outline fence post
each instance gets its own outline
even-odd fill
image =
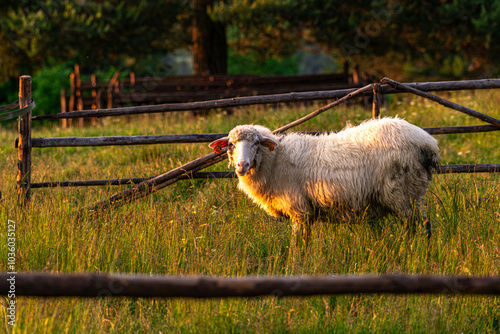
[[[75,84],[75,74],[73,71],[70,75],[70,90],[69,101],[68,112],[74,112],[75,110],[75,94],[76,96],[75,89],[76,91]],[[67,120],[67,126],[71,127],[74,119],[70,118],[68,119]]]
[[[120,72],[116,71],[113,75],[108,85],[107,92],[108,97],[107,104],[107,108],[110,109],[114,107],[113,98],[114,94],[118,94],[120,90],[119,89],[119,84],[118,80]]]
[[[63,89],[61,91],[60,101],[61,107],[61,113],[65,113],[67,112],[66,95],[66,91],[67,90]],[[60,121],[62,121],[62,127],[65,131],[68,127],[68,119],[64,118]]]
[[[92,104],[91,109],[95,110],[100,108],[100,104],[98,100],[100,98],[100,94],[98,94],[98,84],[96,74],[92,74],[91,76],[92,96],[94,100]],[[91,121],[93,125],[98,123],[100,119],[96,117],[91,117]]]
[[[76,109],[79,110],[83,110],[83,99],[81,87],[82,81],[81,83],[81,78],[79,66],[78,64],[75,64],[74,68],[75,78],[75,93]],[[80,128],[83,128],[84,124],[84,118],[78,118],[78,123]]]
[[[18,117],[18,129],[19,133],[18,152],[18,162],[17,185],[18,199],[20,203],[25,204],[30,200],[30,184],[31,162],[31,118],[32,114],[30,110],[28,113]],[[31,103],[32,97],[32,85],[31,76],[24,75],[20,77],[19,84],[19,100],[20,108],[26,107]]]
[[[381,102],[380,96],[381,98],[380,91],[380,84],[378,83],[374,83],[373,86],[373,93],[372,112],[372,118],[375,119],[380,117],[380,100]]]

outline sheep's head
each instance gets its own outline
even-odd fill
[[[222,148],[228,147],[228,154],[230,165],[234,165],[236,168],[236,173],[240,176],[244,176],[248,171],[256,166],[259,148],[263,146],[272,151],[278,144],[276,140],[272,138],[272,135],[269,129],[261,126],[247,125],[241,125],[236,127],[230,132],[228,137],[221,138],[213,142],[208,146],[216,152],[221,152]]]

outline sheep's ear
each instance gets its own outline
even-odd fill
[[[266,147],[272,152],[278,145],[278,143],[272,139],[267,137],[263,137],[262,141],[261,139],[261,144]]]
[[[229,145],[229,139],[228,137],[224,137],[219,139],[218,139],[209,144],[209,146],[214,152],[219,153],[221,152],[221,150]]]

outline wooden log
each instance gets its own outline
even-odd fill
[[[93,102],[90,109],[95,110],[101,107],[100,100],[101,96],[98,88],[97,87],[97,78],[95,74],[91,75],[92,95]],[[94,126],[96,124],[101,120],[97,117],[91,117],[91,122]],[[85,109],[85,105],[82,105],[81,110]]]
[[[459,165],[446,165],[438,166],[435,172],[437,174],[460,173],[496,173],[500,172],[500,164],[461,164]]]
[[[60,100],[61,108],[61,113],[63,113],[67,112],[66,99],[66,90],[62,89],[61,92]],[[63,129],[67,129],[68,127],[68,119],[64,118],[62,120],[62,127]]]
[[[210,142],[222,137],[227,136],[227,133],[212,133],[210,134],[190,134],[168,135],[123,136],[89,137],[76,137],[32,138],[32,147],[42,148],[47,147],[73,147],[96,146],[110,146],[133,145],[165,144],[184,143],[201,143]],[[475,133],[496,131],[500,131],[500,129],[492,125],[478,125],[474,126],[437,127],[431,128],[422,128],[427,132],[432,135],[466,133]],[[326,132],[298,132],[303,134],[316,135],[338,132],[336,131],[330,131]],[[15,145],[16,149],[18,146],[18,138],[16,138]]]
[[[323,107],[318,109],[307,115],[297,120],[277,129],[272,132],[277,133],[283,132],[289,129],[305,122],[306,121],[315,117],[327,110],[331,109],[331,108],[340,104],[356,96],[364,93],[373,89],[373,85],[371,84],[356,90],[333,102]]]
[[[31,152],[32,148],[31,143],[31,122],[32,112],[30,111],[27,113],[18,117],[18,129],[19,133],[18,152],[17,190],[18,195],[18,199],[21,204],[26,204],[30,199],[31,167]],[[24,75],[19,78],[19,104],[20,108],[27,107],[32,101],[32,85],[31,76]]]
[[[175,79],[171,81],[165,81],[168,77],[142,81],[137,87],[141,87],[150,92],[167,92],[204,90],[209,91],[224,89],[230,87],[234,89],[250,89],[265,93],[266,89],[274,88],[278,90],[284,90],[279,87],[289,87],[301,89],[307,89],[308,91],[323,90],[332,90],[328,86],[332,87],[339,86],[339,88],[355,88],[348,84],[346,78],[340,79],[333,77],[315,77],[307,78],[292,76],[272,76],[270,77],[247,78],[231,77],[217,78],[212,81],[176,81]],[[131,79],[122,79],[123,89],[129,89],[135,86]],[[84,84],[82,88],[88,91],[92,90],[92,86],[88,84]],[[99,88],[106,88],[102,85],[98,85]]]
[[[142,178],[107,179],[99,180],[69,181],[55,181],[49,182],[31,183],[31,189],[38,188],[60,187],[95,186],[120,185],[133,185],[151,179],[151,177],[144,177]],[[462,164],[460,165],[447,165],[439,166],[435,172],[435,174],[466,173],[495,173],[500,172],[500,164]],[[191,179],[201,179],[224,178],[237,178],[235,172],[231,171],[219,171],[215,172],[201,172],[193,173],[190,175],[184,175],[178,180]]]
[[[76,97],[76,91],[75,74],[73,71],[70,75],[70,94],[69,99],[68,114],[73,113],[75,110],[76,104],[76,100],[75,95]],[[67,118],[68,120],[68,126],[72,126],[73,118],[61,117],[62,118]]]
[[[32,183],[31,188],[68,187],[87,186],[97,186],[120,185],[131,185],[138,184],[144,181],[151,179],[153,177],[142,177],[140,178],[109,179],[98,180],[68,181],[58,181],[46,182]],[[200,172],[189,174],[183,175],[179,180],[190,179],[201,179],[224,178],[235,178],[236,174],[231,171],[216,171],[214,172]]]
[[[266,90],[270,88],[278,88],[289,85],[289,91],[297,92],[296,87],[302,87],[308,91],[327,90],[332,90],[324,85],[344,85],[338,88],[347,88],[345,78],[314,76],[274,76],[256,77],[225,76],[221,77],[215,76],[215,80],[212,81],[205,79],[198,81],[189,76],[182,80],[175,79],[175,75],[163,78],[137,78],[138,86],[146,89],[144,91],[157,93],[164,92],[189,91],[194,92],[204,90],[209,90],[227,88],[227,81],[232,82],[231,87],[235,89],[246,88],[266,94]],[[133,87],[131,79],[126,78],[120,81],[125,89]],[[91,91],[93,88],[90,83],[82,83],[81,90]],[[99,84],[98,89],[105,89],[108,85]],[[416,85],[424,87],[426,83],[417,83]]]
[[[10,111],[9,110],[20,108],[19,107],[19,101],[17,101],[12,103],[11,103],[7,105],[1,106],[0,107],[0,112]]]
[[[75,64],[74,68],[75,78],[75,86],[76,110],[82,110],[83,108],[83,96],[81,88],[82,83],[81,78],[79,66],[78,64]],[[78,121],[78,126],[83,129],[84,123],[84,118],[79,118]]]
[[[118,86],[118,79],[120,72],[116,71],[113,75],[108,85],[107,90],[107,108],[110,109],[116,104],[113,99],[114,99],[114,93]],[[94,116],[97,117],[99,116]]]
[[[129,78],[129,85],[133,87],[135,86],[136,82],[136,77],[134,72],[131,72],[129,76],[130,80]]]
[[[130,188],[118,193],[114,194],[108,198],[97,202],[85,209],[79,211],[80,214],[89,211],[94,213],[105,208],[121,205],[142,197],[159,190],[178,181],[190,173],[195,173],[211,165],[221,161],[227,158],[227,154],[224,151],[220,153],[212,153],[197,159],[163,174],[157,176],[142,182]]]
[[[110,146],[133,145],[146,145],[153,144],[176,143],[199,143],[210,142],[219,138],[223,137],[228,134],[222,133],[216,133],[212,134],[190,134],[168,135],[155,135],[133,136],[120,136],[98,137],[67,137],[45,138],[32,138],[32,147],[71,147],[94,146]]]
[[[403,91],[412,93],[431,100],[449,108],[451,108],[477,118],[483,121],[494,125],[500,128],[500,120],[476,111],[472,109],[463,106],[449,101],[428,93],[419,90],[409,86],[410,85],[403,84],[385,77],[381,82],[389,84],[395,88]]]
[[[381,101],[380,88],[380,84],[376,83],[373,86],[373,93],[372,112],[372,117],[373,119],[381,117],[380,116],[380,105]]]
[[[16,296],[61,297],[128,297],[151,298],[157,297],[170,298],[214,298],[271,296],[275,297],[356,294],[432,294],[457,296],[470,295],[500,295],[500,277],[407,275],[403,274],[340,276],[285,276],[281,277],[271,276],[258,277],[220,278],[197,276],[137,275],[118,274],[114,275],[100,274],[57,274],[36,272],[38,273],[0,273],[0,290],[2,295],[6,295],[14,283]]]
[[[425,131],[432,135],[446,134],[469,133],[477,133],[484,132],[499,131],[500,129],[493,125],[477,125],[475,126],[465,126],[443,127],[423,128]]]
[[[351,85],[341,84],[336,88],[335,84],[329,83],[321,84],[289,84],[285,83],[281,84],[274,84],[248,85],[238,86],[233,84],[228,87],[221,83],[221,87],[199,87],[189,86],[165,87],[161,85],[150,87],[137,86],[133,91],[125,91],[114,97],[117,103],[125,104],[129,103],[152,104],[190,102],[223,99],[238,97],[260,95],[279,94],[291,92],[322,91],[337,89],[355,88]],[[84,100],[87,107],[92,102],[92,99],[89,97]]]
[[[189,103],[163,104],[150,106],[140,106],[109,109],[99,109],[95,111],[80,111],[69,114],[62,114],[42,115],[33,117],[33,120],[41,120],[93,116],[98,117],[153,113],[184,111],[199,110],[203,110],[260,104],[267,104],[332,99],[342,98],[357,89],[338,90],[280,94],[261,96],[255,96],[235,98],[211,101],[204,101]],[[486,79],[482,80],[478,80],[443,82],[415,83],[409,84],[406,86],[416,87],[420,90],[425,91],[443,91],[473,89],[483,89],[500,88],[500,79]],[[380,89],[380,94],[388,94],[401,93],[400,91],[387,85],[382,85]]]
[[[92,89],[91,90],[92,94],[92,98],[94,101],[94,102],[91,107],[91,109],[97,109],[97,90],[98,92],[97,83],[97,78],[95,74],[92,74],[91,77],[91,85]]]

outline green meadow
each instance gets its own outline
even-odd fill
[[[221,277],[273,275],[346,275],[393,273],[477,276],[500,276],[500,176],[496,174],[458,174],[436,175],[426,196],[424,206],[433,222],[433,234],[429,245],[423,228],[409,234],[396,216],[377,221],[360,220],[350,223],[317,222],[313,225],[309,248],[293,259],[289,256],[291,229],[287,221],[271,218],[237,190],[237,180],[184,180],[133,203],[107,210],[100,216],[76,216],[74,212],[127,187],[116,186],[33,189],[31,202],[23,208],[17,204],[15,185],[17,154],[14,144],[16,123],[0,124],[0,222],[0,255],[1,271],[7,271],[7,220],[16,221],[16,268],[18,272],[79,273],[135,273],[157,275],[203,275]],[[489,296],[433,295],[343,295],[339,296],[238,298],[203,300],[190,299],[92,298],[45,298],[17,297],[16,327],[1,325],[7,333],[383,333],[500,333],[500,298]],[[158,175],[211,152],[207,144],[191,144],[32,149],[32,182],[142,177]],[[198,117],[183,113],[102,119],[97,125],[62,130],[60,122],[34,124],[33,137],[137,135],[228,132],[234,125],[252,123],[277,128],[309,113],[323,104],[300,106],[259,106],[213,111]],[[483,124],[478,120],[414,96],[393,95],[381,111],[383,116],[399,116],[421,127],[429,127]],[[443,164],[480,163],[500,163],[500,137],[498,132],[438,136]],[[370,117],[372,113],[356,105],[336,107],[293,130],[300,131],[328,131],[341,129],[349,122],[356,124]],[[455,93],[442,93],[438,95],[500,119],[500,96],[496,90]],[[8,300],[5,296],[0,304],[0,316],[4,319]],[[227,161],[211,166],[208,170],[227,170]]]

